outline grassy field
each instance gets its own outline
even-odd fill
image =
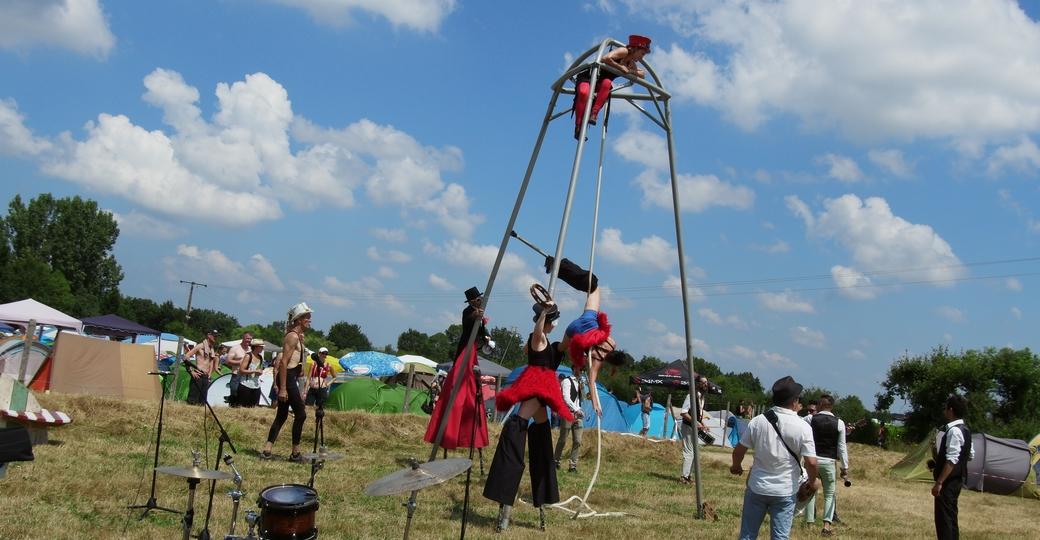
[[[155,512],[141,522],[127,513],[126,504],[143,503],[148,496],[155,410],[154,404],[83,396],[39,395],[43,406],[68,412],[76,423],[51,432],[51,444],[36,448],[36,462],[11,465],[7,477],[0,481],[0,535],[1,539],[180,538],[180,515]],[[736,538],[744,481],[728,473],[729,453],[717,448],[702,453],[703,497],[717,508],[719,521],[696,521],[694,488],[677,483],[680,452],[673,443],[654,443],[615,434],[603,434],[603,469],[589,503],[599,511],[627,511],[626,517],[603,517],[571,521],[562,511],[549,510],[547,534],[537,530],[537,511],[521,503],[515,508],[513,525],[502,538],[686,538]],[[361,493],[366,484],[403,467],[406,457],[426,457],[430,446],[421,443],[426,417],[330,412],[326,418],[326,441],[333,450],[347,453],[347,459],[330,463],[316,481],[322,505],[316,516],[321,538],[399,538],[403,533],[405,496],[370,498]],[[846,526],[838,527],[837,536],[848,538],[934,538],[929,485],[892,480],[886,472],[902,455],[853,444],[853,488],[839,487],[839,509]],[[245,478],[243,509],[254,508],[258,492],[269,485],[307,482],[310,467],[281,461],[260,461],[256,456],[274,412],[270,409],[218,411],[239,451],[234,460]],[[961,529],[964,538],[1036,538],[1039,502],[968,492],[961,495]],[[451,538],[459,535],[465,476],[421,492],[411,538]],[[168,403],[160,464],[190,466],[190,451],[206,444],[202,409]],[[467,536],[474,538],[492,538],[497,505],[479,496],[483,481],[475,474]],[[585,491],[595,459],[595,431],[587,429],[580,474],[559,474],[562,498]],[[160,505],[184,510],[188,499],[185,480],[160,475],[157,494]],[[228,529],[232,501],[225,493],[232,483],[219,482],[210,529],[212,538],[222,538]],[[205,515],[205,491],[201,490],[196,499],[196,531]],[[820,530],[804,528],[799,521],[792,538],[818,538]],[[276,453],[288,454],[288,424],[275,447]],[[308,418],[303,445],[310,447],[314,424]],[[208,436],[210,464],[217,445],[212,429]],[[522,499],[530,488],[526,479],[521,488]],[[493,447],[485,451],[489,465]],[[240,516],[238,532],[245,530]]]

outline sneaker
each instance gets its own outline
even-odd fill
[[[287,460],[290,462],[297,463],[304,463],[305,461],[302,456],[302,454],[297,452],[290,455]]]
[[[560,461],[555,461],[555,466],[556,470],[559,470],[561,468],[561,464]]]
[[[692,483],[692,479],[688,476],[681,476],[680,481],[681,484],[690,484]]]
[[[264,460],[269,460],[273,459],[273,455],[271,452],[267,451],[262,451],[258,453],[258,455],[259,459]]]
[[[577,467],[575,466],[570,466],[567,472],[570,473],[577,473],[578,471]]]

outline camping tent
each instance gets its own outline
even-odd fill
[[[411,364],[415,366],[413,369],[415,373],[424,373],[436,375],[437,370],[437,363],[424,357],[416,355],[399,355],[398,359],[406,365],[405,372],[409,371],[407,365]]]
[[[75,330],[82,333],[83,323],[77,319],[30,298],[15,302],[0,305],[0,322],[22,327],[26,326],[30,320],[35,320],[38,325],[45,325]]]
[[[689,388],[690,370],[687,362],[682,360],[677,360],[668,364],[631,377],[631,383],[638,385],[643,385],[662,386],[671,389],[684,389]]]
[[[386,385],[375,379],[367,377],[357,377],[349,379],[332,389],[325,406],[330,409],[339,411],[354,410],[382,413],[401,413],[405,394],[404,387],[396,385]],[[408,413],[423,414],[421,407],[427,400],[429,395],[425,392],[414,390],[410,392]]]
[[[50,389],[56,392],[100,395],[136,399],[159,399],[161,391],[159,378],[147,374],[155,369],[155,361],[152,346],[122,343],[69,334],[63,335],[56,345],[50,379]]]
[[[138,335],[160,335],[159,331],[147,327],[114,314],[86,318],[82,320],[83,326],[85,333],[92,335],[107,336],[115,340],[122,340],[130,337],[135,344]]]
[[[516,369],[510,370],[484,357],[478,356],[478,361],[481,373],[483,375],[494,377],[511,377],[512,373],[516,373]],[[438,369],[448,371],[452,366],[454,362],[445,362],[437,365]]]
[[[1034,498],[1040,498],[1040,489],[1036,481],[1036,471],[1029,466],[1031,457],[1029,447],[1024,441],[1013,439],[1004,439],[981,433],[973,433],[972,438],[975,454],[974,460],[969,461],[965,487],[972,490],[1005,495]],[[933,481],[932,473],[928,470],[927,463],[932,457],[935,435],[934,431],[902,460],[891,468],[891,473],[899,479],[929,482]]]

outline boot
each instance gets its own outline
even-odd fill
[[[512,506],[510,505],[501,504],[499,510],[498,516],[496,520],[495,532],[502,532],[508,528],[509,524],[510,514]]]
[[[568,259],[564,257],[560,262],[558,277],[573,288],[581,292],[594,292],[598,287],[598,279],[596,275],[592,273],[590,286],[589,275],[590,273]],[[545,269],[547,273],[551,273],[554,260],[553,256],[547,256],[545,260]]]
[[[544,507],[539,507],[540,529],[542,532],[546,531],[546,523],[545,516]]]

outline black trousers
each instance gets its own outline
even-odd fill
[[[484,497],[502,504],[510,505],[514,504],[525,467],[525,438],[529,449],[530,472],[532,488],[532,503],[536,508],[546,504],[553,504],[559,501],[559,495],[551,436],[551,428],[548,421],[528,426],[529,420],[513,415],[504,424],[483,491]]]
[[[197,378],[191,378],[189,381],[189,389],[186,403],[193,405],[201,405],[206,403],[209,386],[211,381],[206,375],[202,375]]]
[[[958,500],[963,484],[963,478],[950,478],[944,483],[938,496],[934,498],[934,517],[937,536],[938,540],[959,540],[958,515]]]
[[[256,407],[258,404],[261,396],[261,392],[260,388],[250,388],[240,385],[237,398],[237,404],[242,407]]]
[[[302,369],[298,366],[287,372],[286,382],[288,398],[285,402],[278,402],[276,416],[271,426],[267,440],[273,444],[276,440],[280,430],[288,416],[288,412],[291,406],[294,417],[292,427],[292,442],[294,446],[299,444],[302,438],[303,425],[306,419],[306,408],[297,381]]]

